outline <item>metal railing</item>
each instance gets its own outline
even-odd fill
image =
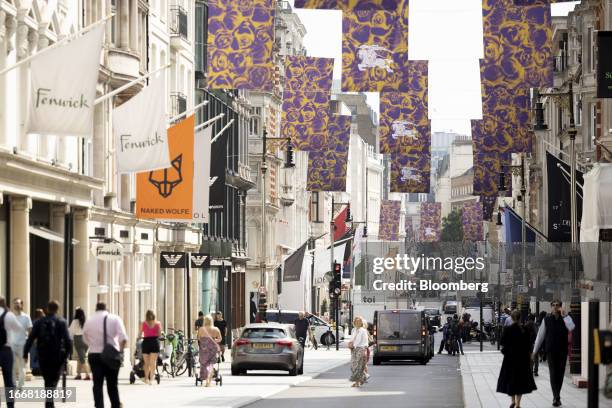
[[[188,15],[186,10],[180,6],[174,6],[170,8],[170,30],[172,34],[180,36],[186,40],[188,40]]]

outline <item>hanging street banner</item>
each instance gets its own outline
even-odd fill
[[[99,25],[66,45],[57,48],[37,57],[30,62],[31,81],[28,120],[26,128],[27,133],[48,134],[68,136],[81,136],[89,139],[93,135],[94,109],[103,37],[106,25]]]
[[[568,164],[548,152],[546,154],[546,161],[548,193],[547,201],[548,205],[548,229],[547,234],[549,242],[571,242],[571,199],[570,168]],[[577,187],[576,202],[577,218],[580,228],[580,224],[582,217],[582,190],[579,186],[583,185],[584,178],[582,172],[576,170],[576,179]]]
[[[491,221],[493,216],[493,212],[494,212],[497,201],[497,196],[480,196],[480,202],[482,203],[483,215],[483,219],[486,221]]]
[[[612,98],[612,31],[597,31],[597,48],[598,52],[597,59],[597,98]]]
[[[481,202],[475,201],[471,202],[464,202],[462,210],[462,218],[464,241],[468,241],[475,242],[482,241],[484,236],[483,231],[483,207]]]
[[[194,218],[192,213],[193,205],[194,152],[194,138],[195,116],[193,115],[168,129],[168,134],[171,162],[171,167],[159,170],[137,174],[136,214],[138,218],[170,220],[181,220],[190,221]]]
[[[303,267],[304,258],[306,250],[307,243],[299,248],[290,255],[285,259],[282,265],[282,282],[299,282],[301,279],[301,274]]]
[[[211,142],[213,126],[209,126],[195,134],[194,149],[194,166],[193,189],[193,221],[200,223],[208,223],[209,217],[209,205],[211,170]]]
[[[334,62],[334,58],[322,58],[303,56],[293,56],[287,55],[285,58],[285,76],[284,89],[295,91],[315,91],[330,92],[332,85]]]
[[[401,201],[382,201],[380,209],[379,228],[378,238],[382,241],[399,241],[399,225],[401,206]]]
[[[187,254],[184,252],[172,252],[162,251],[160,254],[160,268],[185,268],[187,264],[186,263]]]
[[[511,170],[509,166],[511,165],[511,154],[500,154],[492,152],[480,152],[474,145],[473,162],[474,168],[473,195],[492,197],[498,197],[500,174],[503,170],[505,174],[505,186],[507,190],[505,196],[511,196],[512,182]]]
[[[113,127],[115,138],[117,169],[118,173],[124,173],[148,171],[170,167],[170,159],[166,126],[166,99],[165,94],[166,84],[165,75],[161,74],[159,78],[151,80],[150,84],[129,100],[113,110]]]
[[[429,126],[428,113],[428,61],[409,61],[407,64],[410,92],[380,92],[380,114],[379,137],[380,154],[389,154],[397,152],[399,147],[412,143],[419,138],[419,126]]]
[[[332,115],[328,128],[328,144],[324,150],[316,151],[310,151],[309,155],[307,179],[307,191],[346,191],[347,169],[351,128],[351,116]]]
[[[407,7],[403,5],[408,4],[408,0],[328,0],[295,0],[294,4],[296,8],[319,9],[336,9],[345,11],[360,10],[381,10],[396,11],[403,10]]]
[[[331,97],[329,92],[313,92],[284,90],[283,95],[283,101],[281,117],[281,137],[290,138],[292,144],[295,149],[305,151],[320,151],[325,149],[328,144],[328,128],[330,120],[330,101]]]
[[[420,129],[418,139],[409,145],[400,147],[398,151],[391,154],[390,159],[391,174],[390,177],[390,191],[402,193],[430,193],[431,165],[431,133],[430,126]]]
[[[392,91],[405,92],[410,91],[410,80],[407,67],[408,61],[408,16],[406,3],[405,10],[398,12],[393,12],[381,10],[365,10],[343,11],[342,29],[342,92],[373,92]]]
[[[515,5],[513,0],[483,0],[483,21],[485,56],[484,62],[488,68],[487,79],[495,84],[504,84],[508,89],[552,87],[553,81],[552,26],[551,5],[547,4],[536,3],[528,5]]]
[[[190,265],[192,269],[201,269],[210,268],[210,266],[211,256],[206,254],[200,253],[191,253],[189,257],[190,259]]]
[[[250,2],[233,2],[216,0],[209,3],[207,51],[208,55],[208,67],[207,71],[208,87],[212,89],[245,89],[272,92],[274,88],[274,65],[273,56],[275,4],[272,0],[261,0]]]
[[[420,242],[436,242],[440,241],[441,233],[441,203],[433,202],[422,202],[420,209],[420,217],[419,238]]]

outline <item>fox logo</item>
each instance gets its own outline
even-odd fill
[[[183,181],[182,174],[182,153],[171,162],[171,167],[169,168],[163,169],[163,178],[157,179],[154,171],[149,172],[149,182],[156,187],[160,195],[164,198],[166,198],[170,196],[175,188]]]
[[[173,266],[177,265],[184,255],[180,255],[182,254],[174,255],[164,254],[163,256],[166,261],[169,264],[167,265]]]

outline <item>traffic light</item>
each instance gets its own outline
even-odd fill
[[[342,282],[341,281],[342,277],[341,272],[341,263],[334,263],[333,274],[333,278],[330,284],[329,288],[330,298],[336,298],[340,297],[341,291],[341,286]]]

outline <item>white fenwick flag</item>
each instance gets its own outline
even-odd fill
[[[80,37],[67,44],[33,59],[30,64],[31,76],[30,105],[27,128],[28,133],[91,137],[93,131],[94,105],[101,51],[105,25],[101,25],[92,29]]]
[[[147,87],[142,90],[128,101],[113,110],[113,129],[115,137],[115,146],[117,157],[117,167],[119,173],[150,171],[171,167],[167,130],[165,105],[166,107],[165,90],[166,86],[165,75],[161,74],[160,78],[152,79]]]
[[[195,134],[194,153],[193,204],[192,213],[194,222],[204,223],[208,223],[209,205],[210,175],[211,157],[211,142],[213,126],[209,126]]]

